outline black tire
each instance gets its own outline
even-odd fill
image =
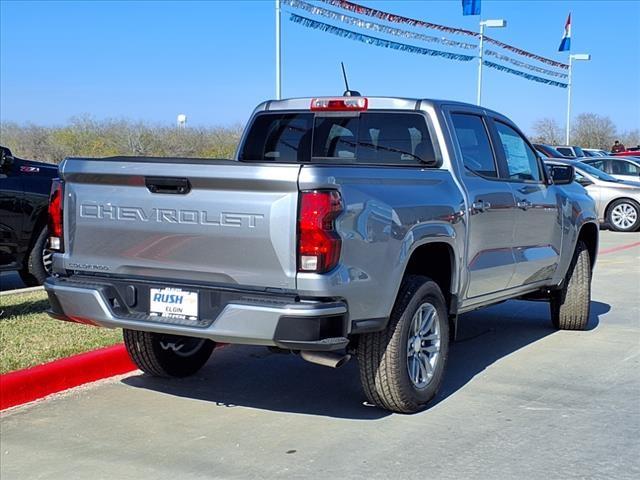
[[[606,219],[607,223],[612,230],[622,232],[633,232],[640,228],[640,205],[636,202],[630,199],[617,199],[610,204],[607,209]],[[623,219],[622,214],[624,211],[627,215]]]
[[[590,255],[585,242],[579,241],[576,248],[561,289],[552,292],[550,299],[550,307],[552,323],[556,328],[566,330],[585,330],[588,326],[591,298],[591,270]]]
[[[205,339],[131,330],[124,329],[123,334],[124,342],[129,355],[138,368],[149,375],[160,377],[185,377],[196,373],[208,360],[215,346],[213,341]]]
[[[51,253],[47,249],[47,244],[48,230],[45,226],[40,232],[33,246],[26,259],[25,265],[23,269],[19,274],[24,284],[29,287],[33,286],[42,285],[47,277],[51,274],[51,262],[50,257]]]
[[[358,340],[357,355],[362,386],[369,402],[380,407],[399,413],[413,413],[423,408],[438,392],[444,375],[449,347],[449,323],[445,299],[438,285],[427,277],[414,275],[406,277],[402,284],[386,329],[380,332],[362,334]],[[410,361],[410,350],[408,344],[412,335],[414,316],[418,310],[427,304],[435,308],[434,325],[436,321],[439,334],[439,353],[431,368],[432,376],[425,386],[417,386],[409,375]]]

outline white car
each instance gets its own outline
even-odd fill
[[[606,225],[614,231],[625,232],[634,232],[640,229],[640,182],[634,182],[617,179],[586,163],[582,160],[578,161],[569,159],[545,158],[544,161],[547,166],[562,165],[573,165],[575,172],[575,182],[583,186],[596,203],[597,214],[600,224]]]
[[[589,158],[581,159],[581,161],[606,173],[618,179],[638,182],[640,179],[640,160],[628,157],[593,157]]]

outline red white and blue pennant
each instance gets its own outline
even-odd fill
[[[412,45],[362,33],[330,24],[316,19],[318,17],[380,34],[437,44],[447,47],[467,51],[479,48],[476,44],[441,36],[434,36],[399,28],[341,13],[308,3],[302,0],[282,0],[282,5],[307,12],[312,18],[294,13],[290,14],[290,21],[308,28],[324,32],[366,44],[411,53],[467,62],[479,57],[464,53]],[[392,14],[353,3],[346,0],[320,0],[325,3],[359,15],[371,17],[388,23],[403,24],[417,29],[421,28],[435,30],[449,34],[478,38],[479,33],[468,30],[451,27]],[[496,59],[533,72],[558,78],[568,78],[566,73],[526,62],[487,48],[484,53]],[[566,89],[568,84],[533,74],[484,59],[483,65],[533,81]],[[567,69],[568,65],[532,53],[485,36],[484,41],[500,48],[559,69]]]

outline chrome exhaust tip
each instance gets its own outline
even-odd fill
[[[350,361],[351,355],[347,354],[339,354],[332,352],[308,351],[300,351],[300,355],[304,360],[315,364],[334,368],[338,368]]]

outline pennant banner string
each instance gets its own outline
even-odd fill
[[[320,0],[325,3],[350,11],[354,13],[373,17],[394,23],[403,23],[415,27],[420,27],[439,30],[451,33],[461,34],[476,37],[480,35],[473,31],[456,28],[419,20],[392,14],[364,6],[344,0]]]
[[[478,57],[436,50],[400,43],[362,34],[334,26],[291,13],[290,16],[290,21],[306,27],[333,34],[337,36],[361,42],[367,44],[417,54],[441,57],[461,61],[471,61]],[[482,62],[485,66],[509,73],[537,82],[562,88],[566,88],[567,84],[544,78],[533,75],[485,60]]]
[[[434,42],[465,49],[476,49],[478,45],[455,41],[442,37],[437,37],[425,35],[391,27],[377,23],[367,21],[354,17],[342,14],[313,5],[301,0],[283,0],[283,5],[304,10],[314,15],[319,15],[329,19],[346,23],[353,26],[391,35],[406,37],[407,38],[429,42]],[[499,59],[527,69],[539,73],[566,79],[567,74],[550,70],[529,64],[491,50],[486,49],[485,54],[493,56]]]
[[[368,44],[400,51],[425,55],[441,57],[461,61],[468,61],[475,60],[476,56],[467,55],[437,50],[405,44],[362,34],[337,27],[291,13],[290,20],[295,23],[300,24],[306,27],[326,32],[342,37]]]
[[[396,36],[442,44],[449,46],[465,49],[477,49],[478,45],[448,39],[444,37],[436,37],[408,31],[387,26],[379,23],[371,22],[347,15],[342,14],[313,5],[301,0],[282,0],[282,4],[301,9],[315,15],[319,15],[329,19],[339,21],[356,27]]]
[[[533,81],[562,88],[567,88],[567,84],[529,74],[518,70],[512,69],[503,65],[497,64],[483,59],[483,65],[504,72],[519,76],[527,79]]]
[[[503,61],[506,61],[514,65],[525,68],[529,70],[535,71],[539,73],[561,78],[566,78],[569,76],[564,73],[550,70],[523,62],[513,58],[488,49],[484,50],[485,55],[493,56]]]
[[[345,0],[320,0],[323,2],[331,5],[351,12],[376,18],[393,23],[401,23],[416,27],[428,28],[451,33],[477,37],[481,36],[478,32],[441,25],[392,14],[382,11],[367,7]],[[529,52],[499,41],[485,35],[484,41],[523,56],[537,60],[543,63],[564,69],[568,69],[568,65]]]

